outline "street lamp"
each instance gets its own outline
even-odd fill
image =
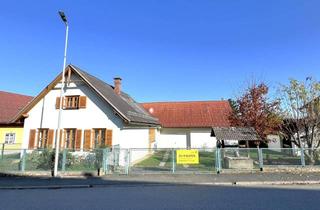
[[[64,90],[65,81],[65,77],[66,59],[67,52],[68,36],[68,24],[67,19],[63,11],[59,11],[59,14],[62,20],[65,24],[66,28],[65,47],[64,52],[64,58],[62,74],[62,80],[60,92],[60,100],[58,118],[57,135],[55,135],[55,152],[54,173],[54,177],[56,177],[58,172],[59,152],[60,143],[59,140],[61,138],[60,135],[60,131],[62,115],[62,110]]]

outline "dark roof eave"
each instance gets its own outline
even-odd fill
[[[157,123],[152,123],[142,122],[134,121],[131,121],[127,122],[127,124],[132,125],[139,125],[154,126],[161,126],[161,124]]]

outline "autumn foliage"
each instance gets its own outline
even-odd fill
[[[277,132],[281,123],[281,120],[276,113],[278,113],[279,107],[279,103],[276,101],[270,101],[267,96],[268,96],[268,86],[263,83],[257,84],[253,84],[245,90],[243,94],[235,100],[230,100],[230,103],[233,109],[233,112],[230,116],[230,121],[233,126],[246,127],[251,127],[255,128],[255,129],[262,139],[266,140],[266,136],[273,133]]]

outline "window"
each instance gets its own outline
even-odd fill
[[[94,129],[94,144],[95,148],[98,148],[105,145],[105,133],[106,129]]]
[[[38,129],[38,147],[41,148],[46,148],[48,143],[48,129]]]
[[[75,150],[75,143],[76,129],[65,129],[65,148]]]
[[[66,96],[65,99],[65,109],[79,109],[79,96]]]
[[[15,133],[6,133],[5,136],[5,144],[15,144]]]

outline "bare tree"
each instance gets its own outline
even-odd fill
[[[320,145],[320,102],[319,98],[320,94],[320,83],[309,76],[305,81],[300,81],[291,79],[289,85],[282,85],[280,89],[280,93],[281,107],[284,120],[282,126],[282,131],[283,135],[299,148],[308,148],[305,151],[305,155],[312,165],[315,161],[316,150]]]

